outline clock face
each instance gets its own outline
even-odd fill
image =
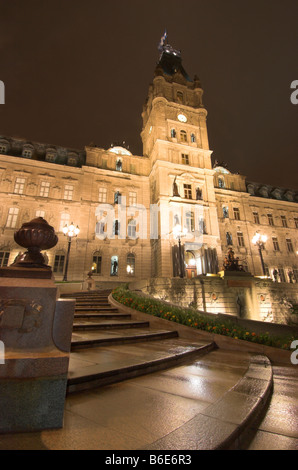
[[[178,116],[178,119],[179,121],[184,123],[187,122],[187,118],[184,114],[180,113]]]

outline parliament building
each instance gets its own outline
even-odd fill
[[[97,285],[106,282],[125,282],[136,279],[185,277],[191,279],[201,275],[216,274],[222,269],[228,251],[231,247],[241,269],[256,275],[269,276],[278,283],[298,283],[298,247],[297,243],[298,223],[298,193],[290,189],[249,181],[243,175],[232,173],[224,163],[212,162],[207,129],[207,111],[203,103],[203,90],[198,77],[190,78],[182,65],[181,53],[164,43],[142,112],[142,129],[143,155],[134,155],[122,144],[105,149],[91,144],[81,151],[4,136],[0,136],[0,174],[1,180],[0,233],[0,267],[12,264],[21,249],[14,241],[14,232],[24,223],[41,216],[55,229],[59,239],[59,243],[45,254],[57,281],[63,280],[69,240],[63,233],[63,227],[72,223],[80,229],[79,235],[72,239],[68,269],[68,280],[84,280],[91,269]],[[256,233],[267,238],[260,253],[259,245],[254,243]],[[113,216],[111,220],[107,217],[108,211]]]

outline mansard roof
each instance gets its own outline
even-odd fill
[[[36,142],[29,141],[22,138],[2,136],[0,134],[0,144],[2,142],[6,144],[6,149],[5,154],[9,156],[14,156],[24,158],[28,158],[23,155],[23,150],[28,148],[32,149],[32,155],[30,159],[40,161],[47,161],[47,156],[52,154],[55,158],[55,164],[68,165],[80,167],[86,162],[86,155],[85,151],[71,148]]]
[[[272,199],[293,202],[298,202],[298,191],[293,190],[274,186],[266,184],[262,184],[254,182],[246,181],[247,192],[253,196]]]

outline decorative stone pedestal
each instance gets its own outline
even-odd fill
[[[34,261],[29,261],[28,256],[22,255],[26,265],[22,268],[22,260],[8,268],[0,269],[0,339],[5,348],[4,360],[0,365],[0,433],[39,431],[45,429],[61,428],[63,424],[64,407],[75,302],[74,300],[57,299],[57,291],[50,268]]]

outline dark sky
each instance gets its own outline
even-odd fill
[[[208,124],[210,147],[214,152],[213,157],[226,162],[231,170],[246,175],[249,180],[297,189],[298,106],[291,103],[291,82],[298,79],[298,0],[183,0],[115,0],[111,2],[95,0],[0,0],[0,78],[6,85],[6,104],[0,106],[0,135],[16,136],[36,141],[80,149],[92,142],[107,149],[112,142],[125,140],[134,154],[142,155],[142,146],[140,137],[142,108],[158,57],[157,45],[166,27],[169,35],[169,44],[182,51],[183,65],[192,79],[196,73],[200,77],[204,90],[204,103],[208,111]]]

